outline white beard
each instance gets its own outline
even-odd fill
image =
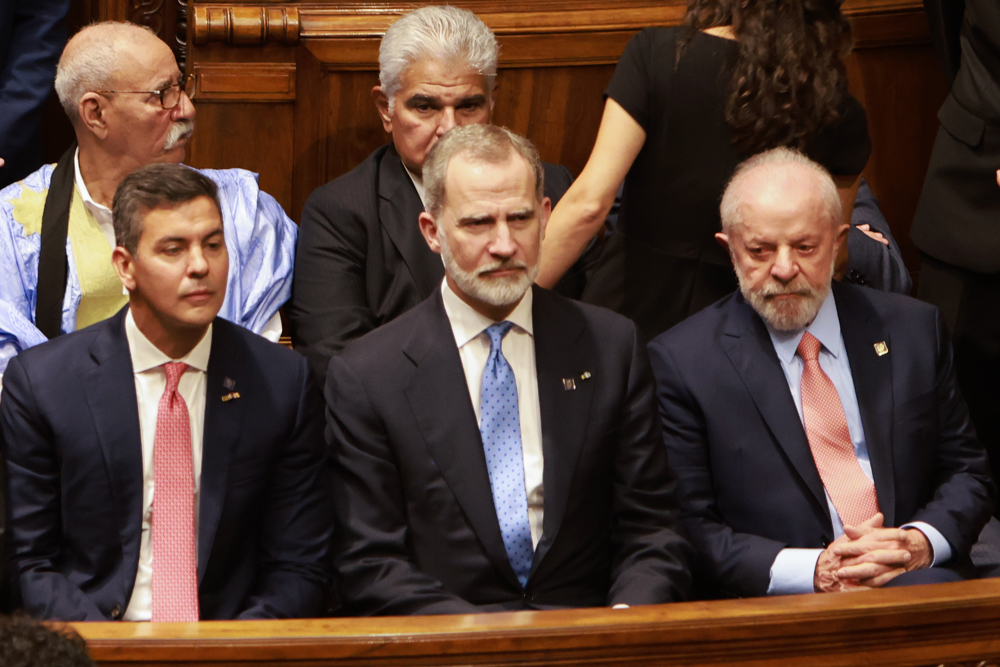
[[[798,331],[806,328],[815,318],[829,292],[835,264],[831,263],[829,277],[822,288],[816,289],[800,274],[788,285],[772,282],[761,289],[753,289],[747,283],[734,257],[734,265],[742,294],[762,319],[772,328],[778,331]],[[786,294],[800,295],[799,299],[780,302],[775,302],[771,297]]]
[[[464,294],[492,306],[501,307],[517,303],[530,288],[537,275],[540,263],[536,262],[534,266],[528,268],[523,262],[507,261],[499,261],[471,272],[461,269],[455,260],[444,234],[439,229],[438,238],[441,248],[441,256],[447,273]],[[482,277],[482,274],[496,270],[513,268],[526,269],[526,271],[507,277]]]

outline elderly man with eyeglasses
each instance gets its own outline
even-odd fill
[[[118,183],[138,168],[155,162],[181,162],[194,127],[195,78],[181,74],[170,48],[149,29],[128,23],[106,22],[85,27],[68,42],[59,62],[54,87],[75,129],[76,141],[56,165],[48,165],[0,191],[0,374],[14,355],[27,348],[110,317],[129,301],[110,262],[115,243],[110,207]],[[278,308],[289,298],[297,228],[273,197],[259,190],[255,174],[240,169],[203,170],[217,185],[230,260],[226,298],[219,315],[275,341],[281,332]]]

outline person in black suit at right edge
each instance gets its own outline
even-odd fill
[[[995,173],[1000,164],[1000,4],[995,0],[924,0],[933,38],[953,87],[939,113],[940,126],[910,236],[923,254],[917,296],[938,306],[953,336],[956,373],[979,436],[989,454],[995,480],[1000,472],[1000,261],[1000,196]]]

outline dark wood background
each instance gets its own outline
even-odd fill
[[[79,24],[92,20],[125,18],[152,26],[173,47],[189,72],[199,73],[197,130],[186,161],[197,167],[242,167],[260,173],[260,183],[297,219],[312,189],[350,170],[386,139],[368,93],[377,82],[377,49],[381,34],[398,16],[425,2],[298,2],[235,0],[223,3],[179,0],[77,0],[73,19]],[[494,121],[531,138],[546,161],[564,164],[578,174],[589,154],[602,111],[602,94],[628,38],[645,25],[676,25],[683,17],[685,0],[511,0],[456,0],[452,3],[476,12],[495,30],[502,47]],[[909,241],[909,229],[937,128],[936,113],[947,91],[944,77],[930,45],[921,0],[845,0],[845,10],[851,20],[857,44],[848,64],[852,92],[866,106],[874,151],[865,173],[901,246],[909,269],[918,268],[917,252]]]

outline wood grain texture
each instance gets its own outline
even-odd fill
[[[196,624],[100,623],[74,625],[89,643],[93,656],[100,665],[215,665],[226,662],[250,665],[684,665],[695,666],[747,665],[832,667],[863,664],[893,667],[948,664],[995,664],[1000,656],[1000,580],[981,581],[856,593],[745,600],[685,603],[618,610],[601,609],[404,618],[234,622],[207,622]]]

